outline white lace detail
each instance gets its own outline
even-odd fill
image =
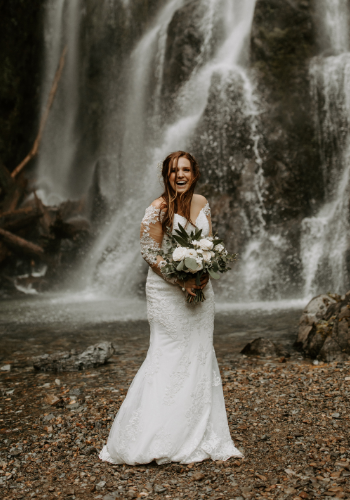
[[[209,203],[207,203],[202,210],[203,213],[208,217],[212,216],[211,215],[211,211],[210,208]]]
[[[158,373],[160,368],[160,359],[162,355],[162,350],[159,348],[152,351],[150,348],[150,352],[149,352],[145,361],[146,366],[145,369],[145,376],[148,380],[150,384],[152,381],[152,377]]]
[[[220,374],[213,346],[213,337],[215,306],[213,289],[210,280],[204,291],[207,300],[195,307],[186,303],[181,288],[170,285],[149,267],[146,289],[148,317],[151,331],[150,347],[145,361],[136,375],[111,429],[107,444],[101,451],[100,459],[117,464],[126,463],[132,465],[154,461],[158,463],[178,462],[185,464],[210,458],[214,460],[226,460],[233,456],[241,457],[241,452],[233,445],[228,426]],[[148,207],[143,223],[142,251],[147,261],[153,262],[148,249],[154,249],[148,229],[157,220],[158,210],[153,207]],[[209,205],[201,210],[195,225],[202,230],[204,237],[209,235]],[[175,215],[174,229],[182,216]],[[186,230],[190,232],[194,228],[188,223]],[[162,249],[167,239],[163,238]]]
[[[203,379],[198,382],[196,387],[194,391],[191,395],[192,399],[192,403],[186,414],[190,428],[193,428],[200,420],[202,418],[205,406],[211,404],[211,383],[210,385],[207,375]]]
[[[213,373],[212,386],[215,387],[222,385],[221,377],[220,374],[217,374],[216,370],[213,370]]]
[[[176,395],[183,387],[187,378],[190,376],[189,369],[191,362],[188,356],[186,355],[181,358],[178,367],[170,376],[170,380],[171,378],[170,384],[166,387],[164,399],[164,404],[168,405],[172,405],[175,401]]]
[[[142,224],[143,232],[141,238],[140,237],[141,254],[145,261],[150,265],[155,265],[157,262],[157,255],[153,252],[160,249],[160,245],[152,238],[150,234],[151,224],[156,224],[159,220],[160,209],[158,209],[151,205],[146,209],[144,217],[142,220]]]
[[[197,353],[197,359],[200,364],[205,366],[208,354],[210,354],[210,350],[205,350],[202,344],[200,344]]]

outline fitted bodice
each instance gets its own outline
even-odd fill
[[[208,202],[205,207],[203,207],[197,217],[195,223],[196,227],[193,226],[185,217],[178,214],[174,214],[174,220],[173,225],[172,234],[175,234],[175,230],[178,229],[179,222],[183,226],[187,233],[189,234],[196,229],[202,229],[202,236],[209,236],[210,229],[209,222],[207,216],[210,215],[210,210]],[[167,246],[169,239],[166,234],[163,239],[162,245],[162,249],[165,250]]]
[[[165,234],[163,238],[163,230],[161,222],[163,215],[159,208],[152,205],[146,209],[144,217],[141,224],[141,236],[140,240],[141,248],[141,253],[143,257],[150,266],[157,265],[157,250],[162,249],[164,251],[170,242],[169,237]],[[202,229],[202,236],[208,236],[210,232],[210,208],[208,202],[201,210],[198,215],[195,224],[198,229]],[[188,234],[189,234],[196,229],[192,224],[188,222],[186,218],[178,214],[175,213],[173,225],[173,235],[178,227],[179,223],[184,227]]]
[[[196,228],[201,229],[202,229],[202,236],[208,236],[210,231],[209,222],[207,217],[210,213],[209,204],[202,208],[195,222]],[[195,227],[190,223],[188,223],[186,218],[178,214],[175,214],[174,219],[173,229],[172,233],[174,234],[176,229],[178,229],[179,222],[185,229],[188,234],[192,231],[194,231]]]

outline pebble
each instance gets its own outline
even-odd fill
[[[225,400],[231,433],[235,443],[244,450],[245,458],[213,462],[209,460],[188,465],[176,464],[127,466],[104,463],[98,459],[98,453],[106,441],[113,419],[136,372],[144,358],[145,350],[136,348],[134,339],[126,340],[122,355],[118,353],[117,361],[92,371],[60,373],[60,387],[55,381],[55,374],[38,374],[17,370],[2,375],[1,382],[4,395],[0,426],[0,499],[9,500],[20,498],[53,500],[59,498],[74,500],[148,498],[153,500],[194,498],[251,500],[260,498],[285,500],[332,497],[345,499],[350,496],[349,409],[349,383],[344,379],[350,376],[350,363],[315,365],[295,358],[284,363],[234,357],[230,354],[219,356]],[[59,398],[58,405],[48,406],[44,398],[49,395]],[[51,384],[44,394],[43,384]]]

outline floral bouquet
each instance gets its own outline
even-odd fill
[[[161,268],[162,273],[169,279],[177,279],[185,282],[195,276],[197,287],[201,284],[200,280],[203,274],[208,273],[214,279],[219,279],[219,273],[224,273],[231,269],[228,265],[228,263],[236,260],[237,254],[229,254],[226,250],[218,236],[210,237],[202,237],[202,230],[197,229],[188,234],[183,227],[180,223],[178,228],[173,235],[168,228],[167,234],[168,238],[168,244],[165,250],[157,251],[158,255],[162,255],[166,263]],[[186,301],[190,303],[197,303],[205,301],[205,296],[202,289],[195,289],[196,296],[187,294]]]

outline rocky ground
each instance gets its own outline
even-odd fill
[[[149,499],[176,498],[248,499],[253,498],[304,499],[316,497],[350,498],[349,424],[350,363],[314,364],[293,354],[290,360],[247,358],[222,348],[219,336],[216,342],[231,433],[236,445],[246,454],[243,460],[232,459],[227,462],[207,462],[187,465],[173,464],[158,466],[154,463],[142,466],[116,466],[101,462],[96,455],[106,440],[113,419],[124,398],[130,383],[145,356],[148,341],[143,337],[138,341],[124,339],[123,345],[104,367],[84,372],[49,374],[35,372],[31,366],[21,361],[25,354],[19,355],[10,371],[2,370],[0,377],[2,400],[0,427],[0,497],[5,500],[25,498],[50,499],[59,498],[104,499],[145,497]],[[58,407],[50,405],[59,399]]]

